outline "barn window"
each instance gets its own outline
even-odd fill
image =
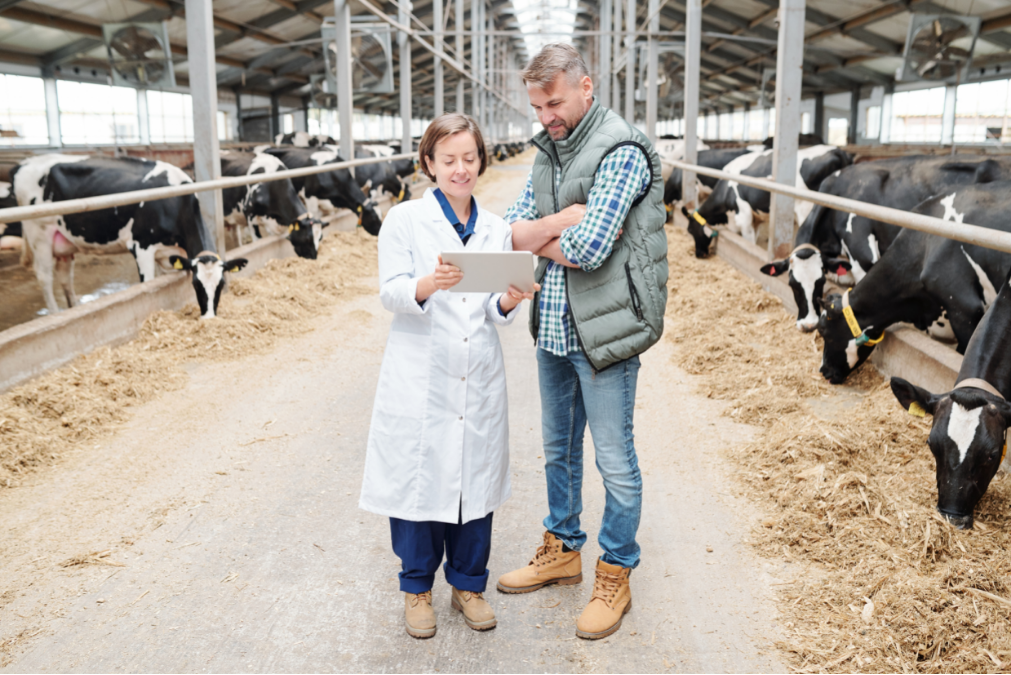
[[[945,87],[894,93],[892,99],[891,143],[925,143],[936,144],[941,142]]]
[[[137,100],[137,91],[132,88],[59,80],[57,84],[57,96],[59,101],[61,134],[64,145],[136,144],[140,142]]]
[[[1011,129],[1009,125],[1009,95],[1011,91],[1008,79],[959,86],[957,90],[956,113],[954,133],[954,142],[959,143],[988,143],[992,144],[1011,141]]]
[[[150,135],[151,143],[184,143],[193,141],[193,116],[192,99],[190,95],[158,91],[147,91]]]
[[[881,106],[870,106],[866,109],[865,116],[865,130],[864,137],[870,139],[876,139],[880,137],[881,121],[881,116],[882,110]]]
[[[848,141],[849,123],[848,118],[830,118],[828,122],[828,135],[827,142],[832,145],[841,146],[846,146]]]
[[[38,78],[0,74],[0,147],[6,147],[28,145],[49,145],[49,140],[44,85],[42,79]]]
[[[807,112],[803,112],[801,115],[801,133],[811,133],[812,123],[812,118],[811,113]]]

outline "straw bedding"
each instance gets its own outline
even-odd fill
[[[761,555],[790,560],[794,578],[777,587],[784,640],[778,645],[795,671],[808,672],[939,672],[996,671],[1011,663],[1011,570],[1008,516],[1011,491],[1007,478],[998,474],[976,511],[976,530],[957,531],[937,516],[934,461],[926,444],[930,422],[908,416],[895,401],[885,380],[866,364],[851,377],[847,387],[832,387],[819,376],[821,345],[819,336],[801,334],[779,300],[719,259],[696,260],[691,239],[683,230],[670,228],[671,293],[666,338],[674,342],[676,363],[702,378],[700,388],[707,396],[729,402],[724,415],[760,427],[753,443],[725,450],[741,489],[764,508],[753,541]]]
[[[312,330],[312,318],[324,313],[337,302],[350,296],[376,292],[376,238],[361,231],[332,233],[322,243],[317,261],[294,258],[274,259],[250,278],[230,280],[230,292],[222,295],[217,319],[201,321],[195,304],[176,312],[160,311],[148,317],[135,340],[114,348],[101,348],[0,396],[0,487],[16,485],[22,475],[42,465],[50,464],[75,445],[106,435],[131,415],[131,408],[156,397],[159,393],[183,386],[188,379],[182,366],[187,362],[231,360],[268,351],[282,341]]]

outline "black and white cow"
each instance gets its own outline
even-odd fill
[[[831,294],[824,301],[817,329],[825,340],[821,372],[833,384],[842,383],[851,372],[868,358],[885,329],[896,323],[907,322],[924,331],[945,311],[957,341],[957,350],[962,354],[986,309],[995,301],[997,286],[1006,278],[1011,267],[1011,254],[1001,252],[905,228],[861,282],[843,296]],[[994,230],[1011,231],[1011,223],[1005,215],[1011,207],[1011,181],[965,186],[950,194],[931,198],[912,211],[956,222],[965,222]],[[845,304],[852,310],[852,321],[846,317]]]
[[[291,180],[313,217],[319,217],[321,213],[321,201],[324,208],[328,204],[335,208],[346,208],[358,214],[360,225],[372,235],[378,235],[382,222],[371,199],[365,195],[348,169],[337,169]],[[344,161],[333,148],[324,148],[318,149],[285,146],[274,148],[269,148],[263,151],[274,156],[290,169],[339,163]]]
[[[69,307],[78,304],[73,284],[73,259],[77,252],[104,253],[132,252],[142,282],[154,278],[160,266],[191,270],[202,318],[214,318],[224,281],[224,272],[240,270],[247,263],[245,259],[222,261],[215,251],[214,238],[202,219],[195,194],[81,213],[22,220],[25,244],[22,250],[22,264],[33,266],[50,312],[58,310],[53,288],[54,278],[59,283]],[[51,154],[32,157],[21,162],[12,173],[15,194],[20,206],[105,195],[193,182],[182,170],[166,163],[133,158],[109,158]]]
[[[846,286],[859,282],[887,249],[900,231],[900,227],[816,205],[797,232],[794,244],[807,247],[802,256],[776,261],[763,267],[762,271],[775,277],[790,270],[790,284],[797,299],[798,313],[797,328],[806,332],[813,330],[817,325],[825,276]],[[962,186],[1011,179],[1011,158],[912,156],[875,161],[849,166],[825,179],[818,191],[822,193],[904,210],[910,210],[933,195],[948,194]]]
[[[223,207],[226,225],[236,228],[237,236],[244,225],[248,227],[252,240],[259,239],[263,233],[275,236],[287,236],[298,256],[309,259],[316,259],[325,223],[310,216],[291,180],[282,179],[223,190]],[[276,173],[288,168],[274,155],[223,151],[221,155],[221,170],[223,176],[239,176]]]
[[[396,172],[393,162],[388,161],[358,166],[355,170],[355,177],[360,187],[376,201],[385,194],[390,196],[394,204],[411,198],[410,186]],[[389,157],[393,155],[393,150],[389,146],[381,145],[355,145],[355,159]]]
[[[722,170],[733,160],[749,152],[743,148],[733,149],[705,150],[697,152],[697,165],[718,170]],[[675,169],[665,183],[664,202],[670,212],[671,206],[682,199],[682,187],[683,171]],[[704,175],[698,174],[697,179],[701,184],[711,189],[715,187],[719,179]]]
[[[754,224],[756,212],[766,214],[770,211],[770,192],[739,184],[735,181],[719,180],[707,200],[698,207],[697,212],[707,225],[727,223],[730,229],[737,232],[754,244],[757,239],[757,229]],[[799,150],[797,155],[798,169],[794,185],[802,189],[817,190],[824,179],[840,169],[852,163],[852,156],[833,145],[820,145]],[[761,178],[770,178],[772,173],[772,149],[744,154],[724,166],[724,172]],[[813,207],[812,203],[801,200],[795,200],[794,212],[798,223],[803,223]],[[708,252],[709,242],[697,237],[696,246]],[[728,217],[730,213],[734,214],[732,223]]]
[[[312,148],[327,145],[333,145],[337,142],[331,137],[326,135],[311,135],[306,132],[298,132],[283,134],[277,134],[275,137],[275,145],[279,146],[288,145],[298,147],[308,147]]]
[[[21,239],[22,235],[21,223],[17,221],[10,223],[0,223],[0,250],[16,250],[21,248],[22,243]],[[11,183],[0,181],[0,209],[16,207],[18,205]]]
[[[1011,288],[1006,280],[969,341],[954,389],[946,393],[934,394],[899,378],[891,378],[891,389],[902,406],[916,416],[933,415],[928,444],[935,459],[938,494],[937,510],[951,523],[960,529],[972,528],[974,510],[999,468],[1011,471],[1011,463],[1006,456],[1006,440],[1011,416],[1011,352],[1007,348],[1008,337],[1011,333]]]

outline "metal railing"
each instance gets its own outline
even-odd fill
[[[1003,232],[965,223],[944,220],[934,217],[882,206],[776,183],[769,180],[734,174],[696,165],[692,165],[679,160],[666,160],[676,168],[720,179],[732,181],[752,187],[789,196],[835,209],[903,227],[1004,252],[1011,253],[1011,233]]]
[[[282,171],[266,174],[256,174],[224,178],[201,182],[185,183],[179,185],[154,188],[62,201],[0,209],[0,224],[36,218],[86,212],[143,202],[163,199],[284,179],[301,177],[370,164],[416,158],[417,152],[377,158],[365,158]]]

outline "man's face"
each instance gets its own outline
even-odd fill
[[[564,140],[569,136],[592,106],[593,86],[591,78],[586,76],[575,84],[571,83],[568,76],[562,72],[546,89],[532,84],[527,85],[529,100],[537,115],[539,121],[554,141]]]

